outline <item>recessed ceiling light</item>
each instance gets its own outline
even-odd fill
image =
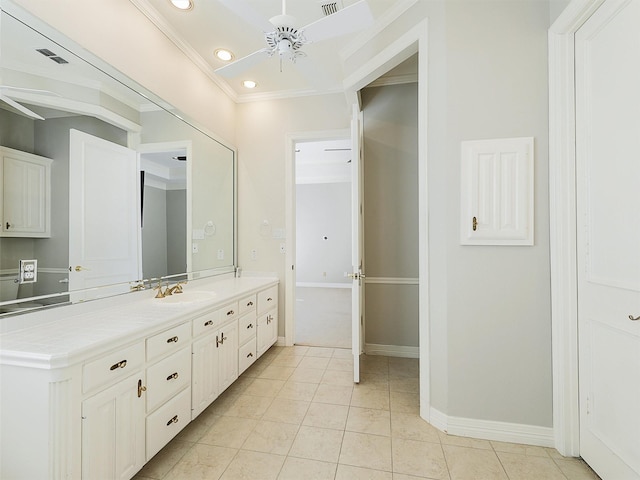
[[[189,10],[193,8],[193,4],[191,0],[170,0],[173,5],[177,8],[181,10]]]
[[[231,61],[234,57],[233,53],[231,51],[224,49],[216,49],[214,53],[214,54],[218,59],[226,62]]]
[[[257,83],[255,81],[249,80],[244,80],[242,83],[242,84],[245,88],[252,89],[257,87]]]

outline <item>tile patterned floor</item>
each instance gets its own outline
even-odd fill
[[[599,479],[582,460],[561,457],[554,449],[450,436],[435,429],[418,417],[418,360],[387,357],[362,357],[360,385],[352,384],[352,357],[348,349],[296,347],[273,347],[138,473],[135,480],[242,480],[300,480],[419,480],[595,480]]]

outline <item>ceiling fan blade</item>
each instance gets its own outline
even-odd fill
[[[270,32],[274,30],[274,26],[265,18],[264,18],[244,0],[217,0],[223,5],[239,17],[260,29],[264,32]]]
[[[362,0],[356,3],[328,16],[322,18],[308,25],[301,29],[305,38],[310,42],[317,42],[351,33],[365,28],[373,24],[374,19],[372,13],[366,0]]]
[[[270,57],[270,51],[268,48],[264,48],[244,57],[239,59],[234,62],[219,68],[215,70],[215,73],[228,78],[232,78],[240,74]]]
[[[324,91],[336,85],[338,82],[323,70],[317,67],[315,63],[305,55],[295,58],[294,66],[298,72],[302,74],[311,86],[312,86],[319,91]]]
[[[37,114],[26,107],[15,101],[7,96],[0,93],[0,100],[32,119],[45,120],[43,117]]]

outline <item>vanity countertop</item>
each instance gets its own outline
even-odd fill
[[[181,303],[173,303],[154,298],[156,291],[146,290],[118,297],[62,307],[25,315],[39,315],[43,321],[35,325],[0,335],[0,364],[50,369],[67,367],[110,350],[117,346],[134,342],[188,320],[206,311],[212,310],[238,298],[279,283],[276,277],[243,277],[239,278],[206,279],[190,282],[184,288],[184,296],[194,292],[213,292],[211,299]]]

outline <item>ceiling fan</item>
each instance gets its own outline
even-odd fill
[[[296,18],[287,14],[286,5],[286,0],[282,0],[282,13],[271,18],[267,21],[244,0],[217,0],[235,14],[263,31],[267,46],[214,71],[222,76],[232,78],[240,74],[246,70],[274,56],[279,57],[281,64],[285,60],[291,61],[301,73],[316,85],[322,84],[324,79],[322,72],[311,63],[302,48],[305,44],[314,43],[351,33],[365,28],[373,23],[373,16],[366,0],[361,0],[343,9],[339,10],[305,26],[298,28]]]

